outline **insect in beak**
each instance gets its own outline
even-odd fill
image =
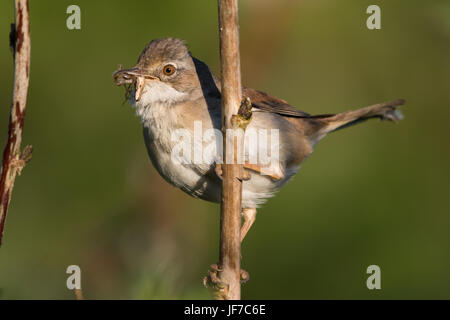
[[[142,95],[145,86],[149,80],[159,80],[159,78],[154,76],[143,74],[138,68],[126,69],[122,70],[122,66],[120,64],[118,69],[113,73],[113,77],[115,84],[119,86],[121,85],[134,84],[136,89],[135,94],[135,101],[139,101]]]
[[[143,92],[144,87],[146,83],[146,81],[144,77],[142,76],[138,76],[136,80],[135,88],[135,100],[138,101],[139,101]]]

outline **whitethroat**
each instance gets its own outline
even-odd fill
[[[206,64],[193,57],[182,40],[173,38],[151,40],[142,52],[135,67],[131,69],[119,69],[113,75],[116,85],[130,85],[128,97],[130,104],[134,106],[142,122],[145,142],[151,161],[161,176],[167,181],[192,196],[214,202],[220,202],[222,181],[216,165],[221,161],[221,137],[215,135],[211,140],[211,132],[215,134],[221,131],[221,84],[219,79],[213,75]],[[245,137],[252,135],[275,144],[277,156],[267,163],[252,162],[250,158],[261,151],[268,153],[268,145],[258,142],[253,146],[247,145],[243,153],[243,165],[248,177],[243,181],[242,192],[242,215],[244,219],[241,229],[241,242],[256,218],[256,209],[279,190],[292,176],[298,172],[302,163],[312,152],[316,143],[329,133],[372,118],[396,121],[402,119],[402,114],[396,107],[405,103],[402,99],[337,114],[313,115],[295,109],[285,101],[253,89],[242,87],[242,96],[251,103],[251,118],[245,130]],[[192,153],[182,159],[173,151],[180,146],[179,136],[186,138],[185,144],[190,141]],[[202,139],[192,139],[197,129],[201,133]],[[213,152],[208,156],[197,156],[206,149]]]

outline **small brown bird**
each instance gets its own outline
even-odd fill
[[[143,125],[144,137],[150,159],[157,170],[165,180],[192,196],[215,202],[221,202],[221,180],[217,173],[216,166],[221,160],[222,138],[218,136],[221,130],[221,87],[220,80],[212,74],[207,65],[192,56],[182,40],[173,38],[151,40],[140,56],[137,64],[133,69],[117,70],[113,75],[116,85],[130,85],[129,103],[135,107]],[[256,209],[284,185],[300,168],[301,163],[311,154],[316,143],[329,133],[372,118],[396,121],[402,119],[402,113],[395,108],[405,102],[401,99],[338,114],[312,115],[295,109],[285,101],[253,89],[243,87],[241,95],[251,101],[252,118],[245,131],[245,138],[249,137],[250,133],[255,132],[258,139],[262,136],[273,145],[275,141],[276,151],[257,141],[256,146],[247,146],[243,153],[243,163],[250,179],[243,182],[242,201],[242,213],[244,220],[241,230],[241,242],[256,218]],[[275,155],[270,162],[250,161],[255,152],[259,157],[261,151]],[[185,140],[180,145],[180,137]],[[181,157],[179,150],[185,151]]]

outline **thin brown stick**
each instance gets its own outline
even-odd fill
[[[30,34],[29,11],[28,0],[15,0],[15,24],[11,26],[10,45],[13,51],[14,61],[15,66],[14,73],[14,78],[13,95],[10,114],[7,140],[3,155],[3,161],[0,182],[0,245],[1,245],[6,216],[12,193],[16,176],[18,174],[20,175],[21,171],[25,165],[31,158],[32,146],[27,146],[22,153],[20,151],[26,106],[29,81],[30,59]]]
[[[85,300],[82,289],[81,288],[79,289],[74,289],[75,299],[78,300]]]
[[[242,99],[239,46],[238,0],[219,0],[219,21],[222,91],[222,124],[224,153],[224,163],[222,167],[223,173],[221,212],[220,221],[220,251],[219,264],[220,270],[218,274],[220,281],[226,285],[219,298],[229,300],[239,300],[241,295],[240,284],[240,232],[241,218],[240,214],[241,206],[242,183],[240,179],[243,174],[242,165],[236,163],[236,155],[227,151],[227,129],[234,129],[231,120],[232,116],[238,114],[239,107]],[[238,141],[234,140],[234,150],[236,150]],[[235,159],[228,159],[231,155]]]

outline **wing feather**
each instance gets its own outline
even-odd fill
[[[275,113],[286,116],[305,118],[311,117],[308,113],[296,109],[290,105],[284,100],[271,96],[263,92],[249,88],[243,88],[243,97],[249,97],[252,103],[252,106],[263,111]]]

